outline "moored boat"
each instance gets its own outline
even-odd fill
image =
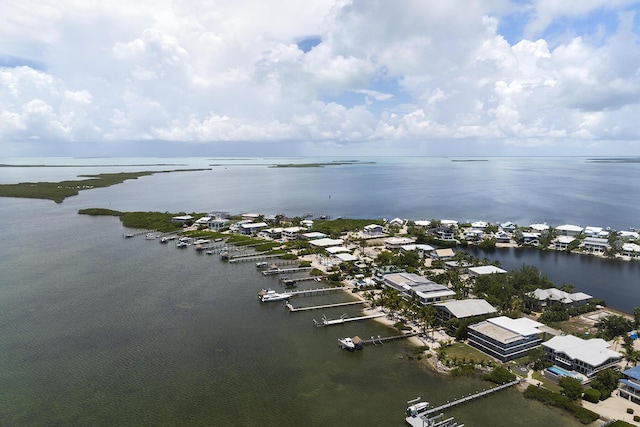
[[[263,302],[280,301],[286,300],[292,295],[289,293],[279,293],[271,289],[262,289],[258,295],[259,299]]]
[[[342,338],[338,339],[339,344],[343,350],[344,349],[351,351],[354,351],[356,347],[354,342],[353,342],[352,338],[348,337],[344,337],[346,338]]]

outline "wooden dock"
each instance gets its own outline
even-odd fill
[[[320,294],[340,291],[344,291],[344,288],[338,287],[328,287],[324,288],[310,289],[294,291],[286,292],[293,296],[311,296]]]
[[[405,422],[409,425],[415,427],[432,426],[428,423],[431,415],[449,408],[490,394],[510,387],[525,381],[524,379],[516,379],[516,380],[479,392],[451,401],[439,406],[427,409],[426,411],[420,412],[418,416],[409,416],[405,418]]]
[[[297,267],[295,268],[289,268],[285,269],[279,268],[266,270],[262,271],[262,274],[266,276],[269,275],[283,274],[299,272],[308,271],[314,268],[312,267]]]
[[[349,322],[365,320],[371,319],[384,316],[384,314],[378,314],[365,316],[353,317],[352,318],[346,317],[346,314],[343,314],[340,318],[336,319],[327,319],[324,315],[320,322],[319,322],[314,319],[313,318],[313,322],[316,327],[322,327],[340,324],[343,324]]]
[[[286,307],[288,308],[290,312],[294,312],[305,311],[320,309],[337,307],[353,305],[360,304],[365,304],[367,301],[352,301],[348,302],[338,303],[314,306],[304,307],[293,307],[290,303],[286,303]]]
[[[257,253],[256,254],[246,255],[239,255],[230,257],[229,260],[230,263],[244,262],[264,260],[267,259],[277,258],[281,255],[277,254]]]
[[[399,335],[384,337],[372,337],[368,340],[362,340],[362,344],[375,345],[379,345],[385,342],[412,337],[419,335],[418,331]]]

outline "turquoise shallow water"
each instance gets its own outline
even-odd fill
[[[361,194],[349,205],[339,184],[373,172],[362,165],[331,178],[324,171],[260,169],[260,176],[252,166],[216,170],[214,179],[205,173],[169,174],[144,178],[109,188],[85,192],[58,205],[48,201],[0,198],[2,244],[0,254],[0,425],[17,426],[142,426],[267,426],[402,425],[406,400],[421,396],[436,405],[488,386],[479,380],[444,378],[430,373],[409,357],[410,349],[406,342],[394,342],[352,354],[338,349],[337,338],[344,336],[388,335],[392,332],[372,320],[316,330],[311,321],[323,315],[317,312],[288,313],[280,304],[260,304],[255,297],[258,289],[276,284],[261,275],[252,264],[230,265],[212,257],[138,238],[125,239],[118,219],[77,216],[77,209],[85,207],[109,207],[126,210],[194,211],[260,207],[263,203],[275,212],[293,210],[299,213],[325,211],[324,198],[309,196],[308,182],[316,182],[316,195],[324,193],[323,183],[331,186],[332,200],[354,211],[361,208],[365,217],[384,210],[392,211],[392,200],[375,207]],[[579,425],[566,415],[525,399],[518,391],[508,390],[446,412],[467,426],[520,426]],[[437,209],[430,210],[424,200],[411,199],[403,208],[412,209],[422,203],[424,217],[438,217]],[[410,174],[411,161],[395,178],[385,165],[383,176],[398,185]],[[347,296],[328,295],[307,300],[303,304],[343,301]],[[357,307],[326,310],[328,318],[357,313]],[[356,194],[367,191],[367,183],[380,182],[379,176],[358,183]],[[20,171],[20,178],[37,176],[38,170]],[[56,169],[53,173],[63,175],[70,171]]]

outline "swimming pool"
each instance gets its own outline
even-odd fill
[[[561,376],[572,377],[578,379],[582,381],[582,377],[583,376],[578,373],[570,371],[568,371],[556,365],[554,365],[546,369],[554,375]]]

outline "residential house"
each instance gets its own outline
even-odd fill
[[[194,219],[194,217],[190,215],[182,215],[178,216],[175,216],[171,218],[171,222],[174,223],[184,223],[195,220]]]
[[[274,228],[270,228],[264,229],[260,231],[260,235],[262,235],[270,239],[276,240],[281,238],[283,229],[282,227],[276,227]]]
[[[623,371],[623,377],[620,381],[619,386],[618,395],[636,404],[640,404],[640,366],[637,366],[630,369]]]
[[[214,217],[208,221],[208,228],[212,230],[217,231],[228,228],[230,224],[230,220],[226,218]]]
[[[570,247],[568,246],[576,240],[576,238],[575,237],[562,235],[560,236],[559,236],[553,241],[554,249],[560,251],[565,251]]]
[[[623,243],[622,248],[621,255],[633,259],[640,259],[640,245],[633,243]]]
[[[256,213],[245,213],[241,214],[242,221],[248,221],[253,222],[258,221],[261,217],[263,215]]]
[[[588,237],[584,239],[581,245],[584,251],[597,254],[603,254],[609,248],[609,244],[608,239],[602,238],[592,237]]]
[[[634,231],[619,231],[618,234],[622,239],[628,242],[640,239],[640,235],[638,232]]]
[[[397,218],[395,218],[389,221],[389,225],[394,226],[403,226],[405,222],[403,219]]]
[[[297,240],[300,232],[301,231],[306,230],[302,227],[296,227],[298,226],[294,227],[282,228],[282,238],[288,241],[293,241]]]
[[[517,227],[518,226],[514,223],[509,221],[508,222],[502,223],[500,224],[500,228],[508,232],[514,232]]]
[[[431,258],[441,260],[445,260],[453,258],[455,255],[454,250],[450,248],[447,248],[443,249],[437,249],[431,252]]]
[[[511,235],[510,233],[506,231],[501,229],[495,234],[495,238],[497,243],[510,243],[511,241]]]
[[[324,238],[326,237],[326,234],[319,232],[307,232],[309,233],[304,233],[300,235],[301,238],[305,240],[312,240]]]
[[[431,221],[429,220],[418,220],[414,222],[414,225],[417,227],[421,227],[426,228],[430,227],[431,223]]]
[[[471,228],[476,229],[483,229],[487,227],[488,225],[488,223],[484,221],[477,221],[472,223],[471,224]]]
[[[541,232],[546,231],[550,229],[550,226],[545,223],[534,223],[536,224],[531,224],[529,227],[530,229],[535,231],[536,232]]]
[[[541,233],[537,232],[523,232],[522,235],[523,240],[523,244],[535,246],[539,246],[540,242]]]
[[[455,240],[455,233],[454,229],[449,227],[442,226],[429,230],[429,234],[433,235],[435,237],[440,240],[451,241]]]
[[[471,241],[481,241],[484,236],[484,232],[482,229],[476,228],[470,228],[465,231],[465,239]]]
[[[445,322],[451,319],[470,319],[482,316],[487,316],[498,312],[496,309],[484,299],[468,299],[464,300],[454,300],[433,304],[438,310],[438,316],[441,321]]]
[[[536,290],[526,294],[528,304],[531,308],[536,309],[553,305],[555,303],[561,303],[568,307],[575,307],[584,305],[588,303],[592,300],[592,296],[582,292],[572,293],[568,293],[559,289],[555,288],[542,289],[538,288]]]
[[[368,237],[375,236],[383,235],[384,233],[384,227],[381,225],[375,224],[371,224],[366,226],[365,226],[363,230],[363,234]]]
[[[383,277],[383,285],[397,290],[405,297],[417,296],[423,305],[455,299],[455,292],[443,285],[434,282],[424,277],[411,273],[399,272],[397,273],[385,274]]]
[[[454,220],[442,219],[444,220],[440,220],[440,225],[444,227],[455,229],[458,228],[458,221]]]
[[[598,237],[602,238],[602,237],[606,238],[608,236],[609,232],[602,229],[604,228],[601,227],[588,226],[584,228],[584,233],[586,237]]]
[[[256,222],[258,223],[250,222],[246,222],[248,223],[244,223],[240,224],[239,230],[241,234],[246,235],[252,235],[257,233],[263,229],[267,228],[269,226],[264,222]]]
[[[577,236],[581,233],[583,232],[584,228],[579,226],[569,224],[566,224],[556,227],[556,231],[557,231],[559,235],[572,236]]]
[[[481,266],[468,268],[468,273],[469,271],[470,276],[475,277],[492,274],[502,274],[507,273],[507,271],[498,267],[491,265],[487,265],[485,266]]]
[[[435,250],[432,246],[424,244],[410,244],[408,245],[404,245],[400,248],[402,252],[407,252],[416,251],[421,259],[422,258],[427,257],[431,252]]]
[[[500,316],[485,320],[481,322],[468,327],[468,335],[469,345],[503,362],[519,358],[527,354],[528,351],[539,346],[541,342],[541,335],[543,332],[539,329],[543,324],[527,318],[512,319],[505,316]]]
[[[210,216],[203,216],[195,221],[194,224],[195,225],[199,227],[202,226],[208,226],[208,222],[212,219]]]
[[[344,243],[343,239],[319,238],[321,239],[315,239],[310,241],[309,243],[313,246],[319,247],[323,247],[338,246],[343,244]]]
[[[584,375],[590,378],[596,374],[600,370],[616,365],[622,358],[622,354],[610,349],[610,344],[600,338],[594,338],[586,340],[572,335],[566,335],[562,336],[556,336],[543,343],[542,346],[545,352],[545,359],[550,362],[566,370],[571,370]]]
[[[415,243],[416,239],[407,237],[392,237],[384,240],[384,245],[386,249],[390,250],[399,249],[403,246]]]

